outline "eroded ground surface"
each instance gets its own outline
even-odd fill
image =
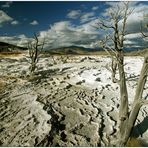
[[[27,57],[23,56],[22,57],[12,58],[1,58],[0,61],[0,145],[3,146],[76,146],[108,146],[108,143],[116,139],[115,135],[118,126],[117,121],[119,105],[119,88],[117,84],[113,84],[111,80],[111,73],[109,69],[110,59],[106,57],[96,56],[78,56],[70,57],[64,64],[59,57],[54,57],[56,62],[55,64],[51,57],[41,58],[38,64],[38,69],[34,77],[29,77],[29,73],[28,70],[29,66]],[[126,75],[129,80],[127,84],[129,96],[129,102],[131,103],[133,99],[138,77],[142,66],[143,58],[141,57],[126,57],[125,62],[125,67]],[[143,106],[140,111],[136,124],[135,133],[134,132],[135,137],[141,139],[146,143],[148,138],[147,124],[148,122],[148,111],[147,106]],[[143,97],[147,97],[148,87],[148,82],[146,84]]]

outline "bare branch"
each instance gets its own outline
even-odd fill
[[[97,25],[101,28],[100,29],[106,28],[110,28],[114,29],[114,27],[110,25],[105,24],[105,22],[101,20],[99,21],[101,22],[97,22],[96,25]]]
[[[38,35],[35,33],[34,34],[34,41],[30,42],[28,42],[28,46],[29,54],[31,61],[30,69],[31,73],[35,73],[34,72],[36,68],[36,64],[38,63],[39,59],[39,55],[40,53],[39,52],[43,49],[45,42],[44,40],[43,43],[39,43]]]
[[[125,7],[125,11],[123,17],[123,22],[121,34],[120,44],[121,48],[123,48],[123,44],[125,33],[126,22],[128,17],[128,12],[129,8],[128,4],[129,6],[129,2],[124,2]],[[130,13],[129,12],[129,14],[130,14]]]
[[[144,38],[147,37],[148,37],[148,34],[146,34],[143,32],[142,25],[142,20],[141,22],[140,29],[141,33]],[[147,23],[147,27],[148,29],[148,25]]]
[[[124,50],[123,52],[124,45],[125,35],[127,35],[126,29],[127,19],[130,16],[134,9],[129,10],[129,2],[123,2],[123,4],[121,8],[119,4],[115,10],[111,9],[109,10],[112,10],[108,12],[108,17],[110,18],[111,24],[112,25],[108,25],[108,22],[103,21],[98,23],[98,25],[102,30],[102,28],[111,29],[111,28],[113,24],[113,36],[111,37],[110,35],[106,36],[104,40],[101,41],[101,44],[104,50],[111,56],[112,60],[111,68],[112,72],[112,81],[114,82],[118,82],[120,87],[120,99],[119,118],[120,122],[119,123],[119,139],[118,146],[125,146],[129,138],[131,133],[140,109],[143,104],[148,104],[148,101],[143,99],[144,100],[141,100],[148,73],[148,53],[145,58],[138,83],[134,100],[130,114],[129,112],[129,108],[128,95],[126,81],[126,76],[124,68]],[[116,79],[116,73],[118,69],[119,77],[120,81]],[[113,48],[109,45],[106,43],[110,43],[110,41],[112,41],[114,46]],[[119,21],[122,21],[122,25],[120,28],[119,25]],[[143,31],[141,31],[144,37],[147,36]]]

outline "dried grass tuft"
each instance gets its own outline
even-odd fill
[[[140,140],[132,137],[132,139],[131,137],[127,143],[127,147],[142,147],[142,144]]]

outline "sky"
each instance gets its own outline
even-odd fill
[[[62,47],[71,46],[80,46],[88,48],[95,48],[99,47],[98,41],[102,40],[106,33],[112,34],[112,30],[103,31],[95,27],[100,18],[104,20],[108,18],[108,14],[112,8],[112,10],[116,10],[118,8],[115,6],[119,5],[122,11],[123,6],[123,2],[93,1],[0,1],[0,41],[6,42],[20,46],[26,46],[28,42],[32,39],[34,33],[38,33],[39,37],[42,41],[43,37],[47,40],[45,45],[47,49]],[[140,27],[141,22],[143,22],[143,25],[148,23],[148,19],[146,20],[145,16],[148,16],[148,1],[132,1],[129,5],[129,9],[134,11],[132,13],[127,20],[127,25],[126,29],[128,33],[125,37],[125,45],[130,48],[142,48],[147,46],[147,38],[141,38]],[[119,27],[123,26],[122,25],[122,18],[119,23]],[[113,22],[111,21],[106,21],[107,25]],[[147,32],[146,28],[144,31]]]

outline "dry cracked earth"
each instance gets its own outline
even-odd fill
[[[53,62],[51,57],[41,58],[38,64],[38,68],[34,77],[29,77],[28,67],[29,69],[28,58],[24,56],[10,58],[10,57],[0,59],[0,146],[69,146],[67,147],[76,146],[109,146],[116,138],[116,132],[118,128],[117,122],[119,106],[119,87],[117,84],[113,84],[111,80],[111,73],[109,69],[110,62],[110,58],[98,56],[71,56],[64,63],[59,56],[54,56],[56,63]],[[128,80],[127,84],[129,96],[129,103],[131,104],[134,97],[136,86],[143,60],[143,57],[125,57],[125,69]],[[148,137],[148,110],[147,106],[143,106],[140,111],[134,130],[134,134],[135,138],[141,139],[146,145]],[[145,84],[143,97],[147,97],[148,87],[148,83]]]

